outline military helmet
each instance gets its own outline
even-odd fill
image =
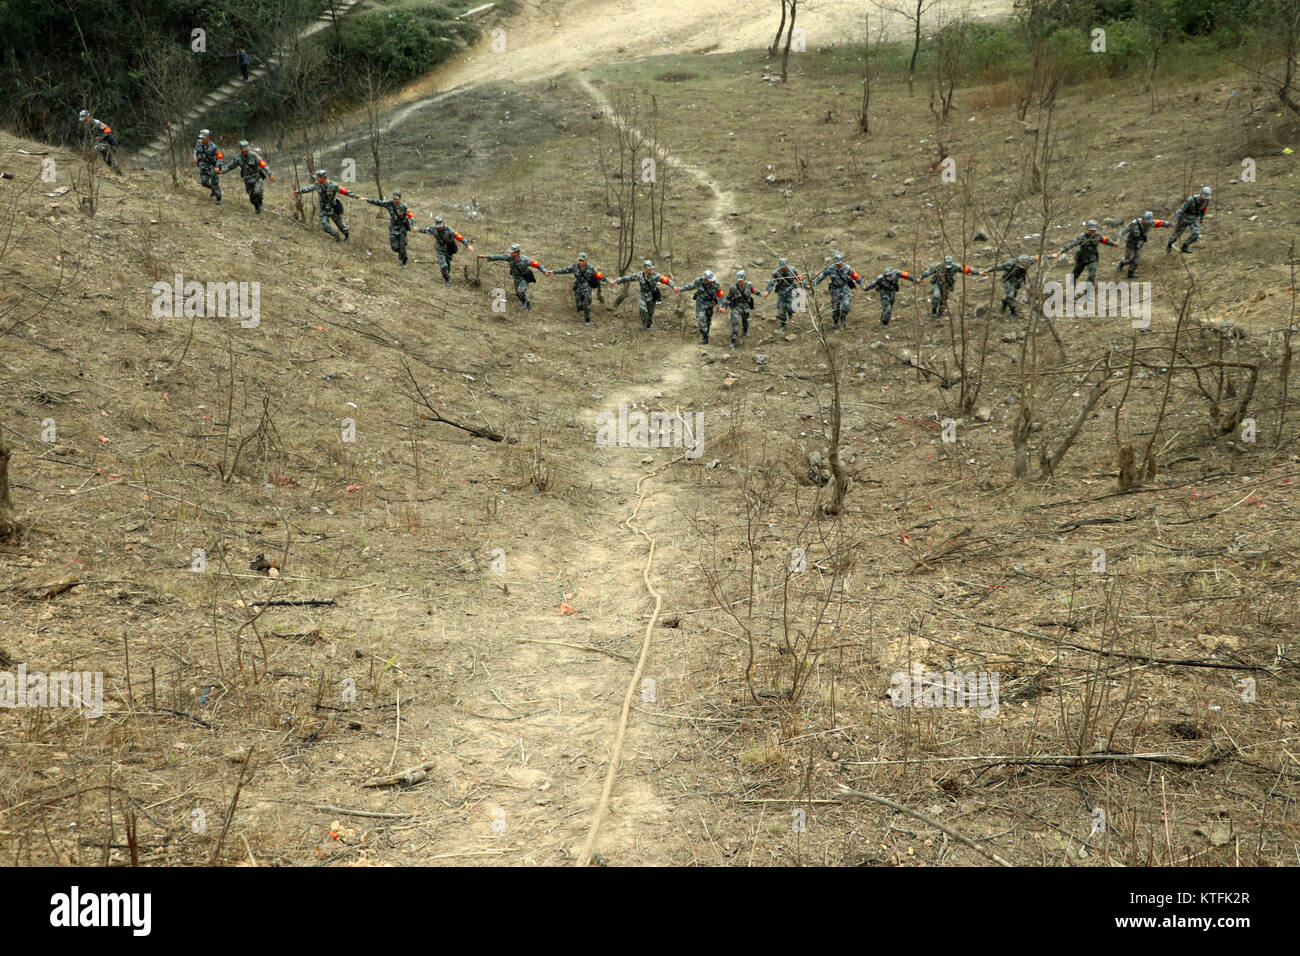
[[[945,265],[954,265],[954,259],[950,254],[945,257]]]
[[[1086,227],[1087,231],[1091,232],[1097,230],[1099,226],[1098,222],[1094,219],[1087,220]]]
[[[783,268],[788,266],[788,260],[785,258],[779,258],[777,263],[778,267]]]
[[[843,260],[844,256],[842,252],[838,250],[832,250],[832,256],[834,260],[838,262]]]
[[[1202,187],[1201,192],[1202,196],[1207,197],[1207,198],[1211,196],[1211,187],[1207,185]]]
[[[652,260],[648,259],[644,259],[642,264],[644,268],[652,268],[653,264]]]
[[[1017,257],[1018,262],[1022,267],[1026,267],[1033,262],[1033,257],[1027,254],[1022,254]]]
[[[738,270],[736,274],[738,280],[743,280],[746,278],[746,274],[744,270]]]
[[[517,243],[515,243],[510,246],[509,250],[511,253],[520,252],[522,247]]]
[[[1154,211],[1148,210],[1144,212],[1142,218],[1143,222],[1149,224],[1153,222],[1155,218],[1154,215]]]
[[[580,252],[578,255],[578,261],[584,261],[588,258],[586,252]]]
[[[445,222],[441,215],[437,215],[434,219],[435,225],[441,225]]]
[[[704,273],[704,278],[711,280],[715,277],[711,270],[706,269]]]
[[[90,114],[88,110],[83,109],[79,111],[78,117],[80,121],[84,121],[90,118]]]
[[[238,145],[241,150],[248,150],[250,147],[249,141],[245,140],[240,140]]]
[[[393,199],[400,199],[402,194],[400,190],[394,189],[391,195]]]
[[[210,130],[206,129],[200,129],[199,134],[200,138],[206,138],[210,137]]]
[[[320,179],[327,178],[327,171],[323,169],[318,169],[315,174],[315,178]]]

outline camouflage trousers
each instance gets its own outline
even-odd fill
[[[443,280],[449,280],[453,258],[456,251],[446,251],[443,247],[439,246],[436,251],[437,259]]]
[[[525,310],[531,309],[532,305],[529,296],[529,283],[521,278],[515,283],[515,292],[517,297]]]
[[[219,200],[222,199],[222,191],[220,183],[220,177],[215,167],[200,167],[199,174],[199,181],[201,185],[209,189],[212,196]]]
[[[250,202],[259,213],[264,200],[264,180],[260,177],[250,180],[245,180],[244,185]]]
[[[892,313],[895,301],[896,293],[882,290],[879,294],[881,305],[881,320],[882,326],[888,326],[892,318]]]
[[[843,325],[847,328],[847,320],[851,306],[851,295],[847,292],[831,292],[831,300],[833,328]]]
[[[649,329],[651,328],[657,303],[651,298],[638,295],[638,305],[641,321],[640,327],[643,329]]]
[[[750,310],[737,307],[731,310],[731,344],[734,345],[738,343],[738,335],[742,334],[748,337]]]
[[[776,308],[777,317],[780,322],[781,329],[785,330],[787,321],[794,311],[794,288],[782,291],[778,290]]]
[[[584,316],[585,323],[591,323],[592,295],[591,287],[585,283],[573,290],[576,311],[582,313]]]
[[[1200,238],[1201,224],[1198,218],[1178,218],[1175,223],[1172,235],[1166,246],[1172,247],[1179,238],[1184,230],[1190,227],[1190,236],[1183,245],[1184,250]]]
[[[701,335],[702,344],[707,344],[715,305],[710,302],[697,300],[695,304],[695,312],[698,329]]]
[[[941,317],[944,313],[950,289],[943,280],[931,281],[930,290],[931,312],[931,318]]]
[[[324,207],[320,209],[319,216],[320,225],[325,232],[335,239],[340,239],[339,235],[330,226],[331,221],[336,224],[343,238],[348,238],[349,230],[343,218],[341,201],[336,199],[333,207]]]
[[[1076,255],[1072,274],[1075,281],[1077,282],[1081,274],[1086,270],[1088,274],[1087,283],[1095,283],[1098,264],[1098,258],[1096,254],[1081,253]]]
[[[1117,265],[1117,271],[1121,271],[1126,264],[1128,267],[1128,277],[1131,278],[1135,277],[1141,251],[1144,241],[1126,240],[1125,253]]]
[[[401,263],[405,265],[408,260],[407,251],[408,234],[405,229],[397,230],[390,230],[390,249],[397,254]]]
[[[1023,281],[1004,280],[1003,285],[1003,290],[1004,294],[1001,303],[1001,312],[1005,312],[1009,311],[1013,317],[1018,316],[1017,304],[1017,300]]]

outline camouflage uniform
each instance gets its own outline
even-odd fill
[[[738,335],[742,334],[747,337],[749,329],[749,316],[755,305],[754,296],[759,294],[758,290],[744,278],[739,280],[727,290],[723,302],[730,311],[731,317],[731,346],[735,347],[738,342]]]
[[[905,279],[915,282],[919,281],[907,272],[896,269],[889,269],[862,287],[864,291],[878,289],[882,308],[881,325],[887,327],[891,320],[896,295],[900,288],[899,279]]]
[[[311,184],[296,191],[299,195],[317,192],[318,211],[321,228],[337,242],[350,238],[350,232],[343,218],[341,201],[338,194],[350,195],[349,191],[330,180],[320,184],[318,179]],[[331,220],[337,225],[342,238],[330,227]]]
[[[1135,278],[1141,250],[1148,240],[1148,229],[1170,227],[1174,224],[1167,220],[1148,219],[1144,217],[1137,217],[1126,226],[1122,236],[1125,241],[1125,253],[1116,267],[1116,271],[1122,271],[1124,266],[1128,265],[1128,278]]]
[[[195,162],[199,169],[199,180],[201,185],[209,188],[211,196],[215,197],[218,205],[222,200],[222,192],[219,176],[221,161],[224,157],[220,150],[210,139],[205,144],[201,137],[196,143],[194,151]]]
[[[1175,213],[1174,232],[1167,244],[1167,252],[1172,250],[1173,246],[1184,230],[1190,226],[1191,233],[1189,238],[1181,247],[1181,251],[1187,252],[1192,244],[1199,239],[1204,218],[1209,202],[1209,197],[1194,193],[1184,201]]]
[[[656,305],[662,296],[659,286],[669,284],[668,277],[652,270],[648,271],[644,268],[638,272],[626,275],[614,280],[613,284],[620,285],[634,281],[638,281],[638,306],[641,318],[640,329],[647,330],[651,328]]]
[[[829,286],[832,308],[833,328],[838,328],[842,323],[847,329],[847,319],[851,306],[851,290],[857,286],[859,279],[858,274],[841,258],[827,265],[814,280],[814,286],[829,278]]]
[[[508,263],[510,276],[513,281],[517,297],[525,310],[531,309],[532,305],[528,292],[531,274],[530,267],[534,266],[545,271],[543,267],[535,260],[523,257],[521,253],[506,253],[485,256],[485,261],[504,261]]]
[[[110,127],[96,119],[87,117],[86,121],[90,128],[92,143],[94,149],[102,154],[106,163],[110,168],[114,166],[112,158],[112,148],[118,142]]]
[[[1058,255],[1077,247],[1072,275],[1076,283],[1085,269],[1089,272],[1087,282],[1095,284],[1097,266],[1099,259],[1099,246],[1103,244],[1118,246],[1118,243],[1103,235],[1098,231],[1085,231],[1060,249]]]
[[[969,274],[973,272],[972,268],[957,263],[950,256],[919,274],[920,281],[930,277],[931,318],[940,318],[946,310],[948,298],[955,286],[955,277],[958,273]]]
[[[1017,308],[1017,300],[1019,292],[1028,279],[1028,269],[1026,264],[1021,262],[1019,256],[993,266],[984,271],[988,273],[1002,273],[1003,289],[1004,294],[1001,303],[1000,313],[1009,311],[1013,318],[1017,318],[1020,314]],[[1032,256],[1031,261],[1038,260],[1038,256]]]
[[[413,226],[413,215],[403,201],[398,196],[387,200],[375,199],[366,199],[367,204],[384,208],[390,215],[389,233],[390,247],[398,256],[403,268],[408,262],[407,247],[408,233]]]
[[[694,291],[695,311],[698,329],[701,336],[701,344],[708,344],[712,318],[715,307],[723,296],[721,285],[715,278],[701,276],[681,288],[681,292]]]
[[[777,300],[776,309],[781,331],[785,331],[788,318],[793,313],[794,297],[795,289],[806,285],[806,279],[787,265],[777,267],[766,287],[766,292],[771,292],[775,286],[777,294]]]
[[[577,260],[569,266],[560,269],[554,270],[553,274],[572,274],[574,278],[572,286],[576,310],[584,315],[585,324],[590,324],[591,320],[592,298],[592,289],[604,278],[595,269],[584,260]]]
[[[254,207],[255,213],[260,214],[264,200],[264,180],[271,175],[268,165],[256,152],[240,150],[225,166],[221,172],[227,172],[238,168],[250,202]]]
[[[418,232],[434,236],[437,259],[444,283],[450,284],[450,276],[452,260],[458,249],[458,242],[468,244],[467,239],[444,224],[433,227],[420,227]]]

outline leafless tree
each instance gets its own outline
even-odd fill
[[[911,24],[913,29],[913,47],[909,63],[907,82],[910,95],[913,90],[913,86],[922,33],[922,24],[925,13],[933,7],[937,0],[915,0],[914,5],[912,0],[906,0],[906,4],[901,7],[888,5],[876,2],[878,9],[898,14]]]

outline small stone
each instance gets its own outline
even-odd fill
[[[762,366],[767,364],[768,360],[767,355],[759,353],[754,355],[754,360],[756,364]]]
[[[984,406],[981,406],[976,410],[975,415],[976,420],[983,422],[987,422],[991,421],[992,415],[992,409],[988,405]]]

